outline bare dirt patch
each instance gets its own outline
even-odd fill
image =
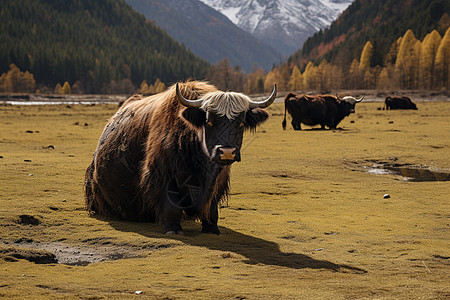
[[[78,266],[84,266],[95,263],[112,260],[141,257],[145,256],[142,250],[135,247],[125,245],[121,246],[112,244],[108,245],[84,246],[72,246],[63,242],[41,242],[30,240],[26,240],[20,239],[12,244],[12,247],[8,247],[4,248],[4,255],[7,257],[13,257],[19,259],[24,259],[38,263],[55,263]],[[9,246],[9,243],[3,245]]]

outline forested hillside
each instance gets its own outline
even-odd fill
[[[197,57],[184,47],[176,42],[162,30],[129,7],[123,0],[1,0],[0,7],[0,74],[14,70],[15,66],[22,71],[27,71],[33,75],[39,88],[52,87],[67,81],[71,86],[76,85],[80,91],[88,93],[113,92],[127,92],[134,86],[139,87],[144,79],[151,84],[159,79],[166,84],[182,79],[191,78],[204,78],[209,66],[207,62]]]
[[[317,65],[310,60],[302,74],[297,64],[288,65],[284,64],[275,68],[265,76],[264,86],[267,91],[274,82],[279,83],[280,89],[301,90],[316,90],[325,91],[345,89],[365,89],[396,90],[400,89],[443,90],[450,88],[450,27],[442,37],[435,29],[422,40],[418,40],[412,31],[408,30],[393,43],[385,57],[383,66],[377,65],[372,67],[371,63],[374,52],[374,47],[370,41],[366,42],[359,59],[355,58],[347,67],[329,63],[325,58]]]
[[[198,58],[141,15],[132,10],[123,0],[2,0],[0,4],[0,92],[32,92],[83,93],[130,93],[138,90],[143,93],[154,93],[165,89],[166,85],[178,80],[189,78],[209,80],[220,89],[254,93],[269,92],[276,82],[280,91],[305,90],[333,91],[343,89],[401,89],[448,90],[450,86],[450,2],[443,0],[356,0],[329,29],[319,32],[309,39],[301,49],[284,63],[267,72],[260,68],[246,75],[241,68],[232,67],[229,59],[225,58],[213,66]]]
[[[306,41],[301,49],[288,59],[288,63],[297,64],[302,70],[310,60],[318,64],[324,59],[333,65],[344,66],[349,66],[354,59],[358,59],[367,41],[371,41],[373,48],[373,54],[370,62],[370,66],[383,65],[384,59],[389,51],[392,44],[409,29],[413,31],[417,39],[421,40],[429,33],[436,29],[443,36],[450,22],[450,2],[446,0],[355,0],[351,6],[327,29],[319,31]]]
[[[450,3],[446,0],[404,0],[400,1],[386,0],[356,0],[328,29],[319,32],[305,42],[302,49],[288,59],[286,63],[275,68],[265,76],[264,83],[267,90],[273,82],[278,82],[281,88],[296,90],[312,89],[325,91],[343,89],[448,89],[450,85]]]

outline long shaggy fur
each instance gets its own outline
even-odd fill
[[[90,213],[110,217],[117,217],[130,220],[160,220],[163,215],[163,202],[168,184],[175,174],[182,172],[205,172],[201,168],[208,160],[201,147],[200,130],[181,116],[186,107],[179,104],[174,85],[162,93],[138,100],[136,97],[126,102],[109,121],[101,136],[91,164],[86,171],[85,182],[85,192],[86,208]],[[249,106],[245,98],[229,93],[219,93],[215,87],[205,82],[191,81],[180,85],[180,90],[183,96],[188,99],[204,98],[203,109],[218,111],[231,118]],[[223,167],[210,188],[210,194],[199,204],[194,216],[202,218],[208,217],[211,201],[219,202],[228,196],[230,167]],[[229,100],[234,105],[222,105]],[[217,98],[227,97],[232,100],[221,99],[216,102]]]
[[[250,100],[246,95],[240,93],[232,92],[226,92],[218,91],[209,93],[202,97],[203,101],[201,108],[205,111],[210,111],[216,113],[221,116],[225,116],[229,119],[234,119],[240,112],[248,110],[249,106]]]

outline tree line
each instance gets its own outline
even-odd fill
[[[34,89],[43,92],[53,92],[59,83],[62,87],[66,81],[77,91],[85,93],[129,93],[139,86],[144,79],[153,84],[158,78],[165,83],[190,78],[204,78],[209,66],[207,62],[197,57],[191,52],[171,38],[168,34],[136,12],[122,0],[2,0],[0,7],[0,74],[6,74],[16,68],[11,68],[11,63],[22,71],[31,73],[36,81]],[[18,87],[13,88],[3,85],[3,91],[16,91]],[[30,91],[29,86],[22,91]]]
[[[445,33],[443,37],[435,30],[430,33],[421,41],[416,38],[413,32],[409,30],[392,44],[387,54],[384,58],[382,66],[378,65],[371,67],[374,56],[374,48],[371,42],[367,41],[360,55],[360,59],[354,59],[348,67],[330,63],[324,58],[317,66],[310,60],[302,73],[296,64],[286,64],[275,68],[265,76],[264,87],[265,91],[269,91],[274,82],[278,82],[281,90],[295,90],[310,89],[323,91],[341,89],[385,89],[389,90],[398,89],[448,89],[450,85],[450,27]]]
[[[318,64],[310,60],[302,70],[301,66],[292,62],[285,63],[273,68],[270,72],[265,72],[261,69],[257,69],[250,73],[244,75],[239,68],[232,68],[226,60],[221,61],[215,66],[210,68],[207,77],[222,90],[237,90],[252,94],[271,91],[276,82],[280,91],[290,91],[309,90],[326,91],[346,89],[379,89],[383,90],[406,89],[419,89],[430,90],[449,89],[450,85],[450,28],[447,28],[443,37],[435,30],[425,36],[423,40],[418,40],[412,30],[408,30],[391,45],[382,61],[382,65],[374,65],[374,48],[371,41],[366,42],[358,59],[354,59],[349,65],[333,64],[324,59]]]
[[[443,36],[450,23],[450,2],[445,0],[356,0],[327,28],[320,30],[306,40],[301,49],[288,58],[288,63],[294,63],[304,68],[310,59],[317,65],[324,59],[331,63],[342,67],[350,65],[355,58],[359,59],[362,50],[366,42],[370,40],[374,47],[371,66],[382,65],[392,43],[409,29],[413,31],[416,37],[421,40],[429,33],[436,29]]]
[[[348,89],[379,89],[383,90],[406,89],[420,89],[429,90],[450,89],[450,27],[443,37],[435,30],[430,33],[421,41],[416,38],[413,32],[409,30],[392,44],[383,61],[383,66],[377,65],[372,67],[374,48],[371,41],[367,41],[358,59],[354,59],[349,66],[343,67],[330,63],[325,58],[316,66],[311,60],[302,71],[298,65],[292,64],[283,64],[274,68],[270,71],[266,72],[259,68],[250,73],[245,74],[240,67],[232,67],[229,60],[225,58],[208,69],[205,78],[222,90],[242,91],[250,94],[270,92],[276,82],[280,91],[316,90],[321,91]],[[84,93],[81,81],[58,83],[54,88],[43,91],[36,89],[36,82],[32,74],[27,71],[22,71],[15,65],[11,63],[10,70],[0,76],[0,92],[29,92]],[[112,94],[131,94],[137,92],[145,94],[152,94],[162,92],[168,85],[158,78],[153,82],[141,81],[140,85],[136,86],[127,78],[117,81],[113,80],[103,87],[102,92]]]

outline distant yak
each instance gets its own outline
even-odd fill
[[[417,110],[416,104],[412,102],[410,98],[406,97],[392,97],[388,96],[385,100],[384,106],[383,107],[383,111],[384,109],[388,110],[407,109]]]
[[[276,96],[276,84],[270,97],[260,102],[253,101],[245,95],[240,93],[218,91],[213,85],[198,80],[174,85],[164,92],[144,98],[132,97],[124,103],[106,125],[100,138],[91,163],[87,169],[85,177],[85,197],[87,210],[92,214],[129,220],[146,221],[161,221],[164,225],[164,234],[183,234],[180,222],[183,212],[189,216],[199,218],[202,223],[202,232],[219,234],[218,221],[218,205],[229,194],[229,180],[231,163],[241,160],[240,152],[244,130],[248,129],[253,130],[268,118],[268,113],[262,109],[272,104]]]
[[[301,123],[312,126],[320,124],[323,130],[326,126],[331,129],[335,129],[342,119],[350,114],[355,112],[355,107],[356,103],[361,102],[364,97],[357,99],[350,96],[343,97],[342,99],[336,96],[328,95],[319,95],[313,96],[290,93],[285,96],[285,115],[282,123],[283,129],[286,129],[286,111],[292,116],[292,123],[294,130],[301,130]]]

